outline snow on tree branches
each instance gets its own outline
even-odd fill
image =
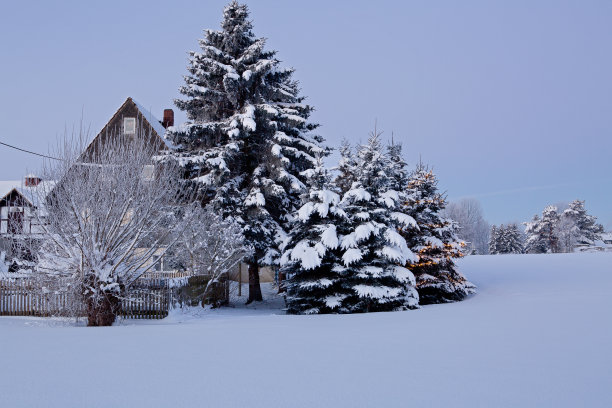
[[[420,162],[410,177],[408,185],[408,200],[404,203],[407,212],[415,219],[420,232],[411,236],[407,241],[413,252],[418,255],[418,260],[407,265],[414,274],[421,304],[440,303],[461,300],[475,291],[474,285],[469,282],[456,270],[453,259],[463,256],[461,251],[463,246],[456,236],[457,226],[453,221],[442,216],[446,203],[445,199],[442,194],[438,192],[437,180],[433,172]]]
[[[340,197],[330,182],[330,177],[323,165],[322,159],[319,158],[316,169],[306,171],[310,190],[302,207],[298,210],[290,232],[281,263],[282,267],[281,271],[287,278],[285,284],[288,313],[298,314],[328,313],[345,311],[342,303],[348,293],[343,283],[346,277],[346,269],[342,261],[339,232],[346,221],[346,214],[340,206]]]
[[[343,226],[340,246],[343,252],[342,260],[346,269],[347,281],[346,285],[350,292],[343,303],[348,312],[363,312],[393,310],[418,307],[418,296],[414,286],[415,282],[413,274],[404,265],[416,261],[417,257],[409,248],[403,236],[398,233],[402,228],[415,227],[414,219],[400,211],[401,194],[393,189],[395,176],[389,156],[383,151],[376,129],[370,136],[367,143],[359,148],[357,159],[357,177],[350,190],[345,193],[341,204],[347,215],[347,220]]]
[[[186,112],[189,122],[170,129],[167,135],[177,147],[172,156],[184,169],[187,178],[198,191],[204,202],[210,202],[226,216],[232,216],[241,224],[246,241],[254,250],[249,258],[250,292],[249,301],[261,300],[258,278],[258,265],[272,265],[279,255],[278,244],[287,227],[291,213],[299,204],[299,199],[306,189],[304,171],[314,168],[317,155],[326,155],[329,151],[322,146],[323,138],[313,132],[319,126],[308,121],[312,109],[299,94],[298,83],[292,79],[293,69],[281,67],[275,51],[265,51],[265,39],[254,37],[247,7],[234,1],[225,7],[221,31],[207,30],[204,38],[200,40],[200,51],[190,53],[189,74],[185,76],[185,84],[179,89],[186,99],[174,101],[178,108]]]
[[[524,252],[523,237],[516,224],[512,223],[505,226],[503,224],[498,227],[494,225],[491,230],[489,245],[489,254],[520,254]]]
[[[142,139],[131,140],[118,136],[109,136],[89,145],[88,154],[83,153],[85,144],[67,142],[58,156],[63,160],[51,162],[45,173],[45,179],[58,181],[38,190],[40,204],[44,202],[43,209],[37,213],[43,241],[38,260],[37,271],[42,274],[71,279],[82,296],[87,309],[89,326],[110,325],[115,319],[124,291],[143,274],[154,266],[153,256],[163,256],[173,242],[176,222],[173,210],[177,197],[178,172],[171,165],[155,166],[152,157],[157,153],[156,148]]]
[[[603,231],[603,226],[596,223],[596,217],[589,215],[584,207],[584,201],[574,200],[560,215],[556,206],[547,206],[544,210],[541,217],[535,215],[532,221],[525,223],[527,238],[526,252],[530,253],[565,252],[573,252],[577,246],[588,246],[600,238]]]

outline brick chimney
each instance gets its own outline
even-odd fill
[[[172,109],[164,109],[163,116],[162,127],[166,128],[170,126],[174,126],[174,113]]]
[[[34,175],[31,174],[26,176],[24,181],[25,187],[36,187],[41,181],[42,180],[38,177]]]

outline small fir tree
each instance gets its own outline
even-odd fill
[[[281,261],[281,271],[287,279],[285,283],[287,308],[288,313],[299,314],[341,313],[347,311],[342,305],[349,292],[343,284],[346,274],[346,268],[343,263],[338,232],[343,229],[346,222],[346,214],[340,206],[340,196],[330,182],[330,177],[323,165],[322,157],[319,157],[317,167],[307,171],[309,191],[302,206],[295,217]]]
[[[475,291],[474,285],[469,282],[457,271],[453,260],[462,256],[462,249],[463,245],[456,236],[457,225],[452,221],[443,217],[441,213],[445,207],[446,201],[442,194],[438,191],[437,180],[433,172],[421,163],[417,167],[410,177],[408,186],[409,198],[405,204],[412,216],[416,220],[420,233],[410,238],[408,243],[413,252],[418,255],[418,260],[408,265],[416,278],[416,285],[419,295],[421,304],[441,303],[461,300]]]
[[[391,142],[393,143],[387,146],[387,154],[390,162],[389,167],[389,171],[390,187],[404,196],[406,195],[409,181],[409,173],[407,169],[407,164],[403,158],[402,153],[402,144]]]
[[[353,150],[353,148],[347,139],[343,139],[339,150],[340,154],[340,158],[339,163],[336,169],[339,173],[335,179],[335,185],[340,189],[338,190],[343,194],[350,190],[356,179],[358,172],[356,161]]]
[[[524,252],[524,247],[521,234],[518,228],[517,224],[513,223],[507,225],[505,233],[506,241],[506,253],[516,254],[520,254]]]
[[[546,253],[547,249],[547,244],[544,232],[541,221],[540,216],[536,214],[531,221],[525,223],[525,232],[527,236],[525,250],[525,252],[534,254],[541,253]]]
[[[545,208],[542,214],[541,224],[541,228],[545,241],[547,249],[547,252],[555,253],[560,252],[559,240],[557,230],[559,220],[559,216],[558,211],[556,206],[550,205]]]
[[[383,151],[376,129],[370,136],[368,143],[360,147],[357,159],[358,176],[351,189],[345,193],[341,204],[347,215],[341,237],[342,261],[346,268],[344,284],[349,293],[343,301],[343,305],[349,313],[398,310],[418,307],[418,295],[414,287],[415,282],[413,274],[402,265],[415,262],[417,258],[409,249],[404,238],[397,231],[415,225],[414,219],[398,210],[401,203],[400,194],[391,188],[392,184],[389,176],[392,172],[388,156]]]
[[[530,253],[556,253],[561,251],[558,233],[559,223],[559,214],[556,206],[550,205],[543,210],[541,218],[536,215],[531,222],[526,223],[527,244],[525,249]]]
[[[494,225],[492,225],[489,240],[489,254],[498,254],[499,252],[497,248],[497,227]]]
[[[500,254],[504,254],[509,253],[508,236],[508,232],[507,227],[503,224],[501,224],[498,229],[497,232],[497,238],[496,236],[497,243],[496,245],[498,249],[498,253]]]

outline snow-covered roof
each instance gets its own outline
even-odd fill
[[[54,185],[54,181],[42,181],[36,186],[25,186],[24,180],[11,180],[7,181],[0,181],[0,201],[10,193],[15,190],[33,205],[38,207],[41,194],[48,193]]]
[[[3,198],[14,189],[17,188],[22,185],[22,180],[19,180],[15,181],[0,181],[0,199]]]
[[[173,149],[174,147],[171,142],[164,137],[166,130],[162,125],[160,121],[151,113],[149,109],[146,108],[132,97],[132,100],[142,114],[149,123],[154,130],[163,141],[166,146],[170,149]]]

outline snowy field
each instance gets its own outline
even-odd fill
[[[177,314],[159,322],[125,321],[112,328],[75,328],[60,320],[0,317],[0,407],[437,407],[612,407],[612,253],[475,256],[460,261],[461,270],[479,287],[479,294],[461,303],[429,306],[416,311],[336,316],[281,316],[275,301],[256,309],[228,308],[196,316]]]

